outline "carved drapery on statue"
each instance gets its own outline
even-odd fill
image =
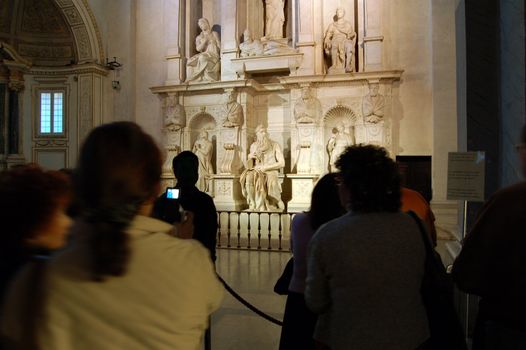
[[[284,204],[281,198],[282,189],[279,180],[279,171],[284,168],[285,162],[281,147],[278,143],[271,140],[268,135],[266,129],[260,125],[256,129],[256,140],[250,147],[250,151],[248,155],[247,168],[241,175],[240,181],[243,195],[248,202],[249,210],[254,211],[282,211],[284,208]]]
[[[340,156],[348,146],[354,145],[355,141],[354,133],[354,129],[350,126],[340,123],[333,129],[333,133],[329,140],[327,144],[327,149],[329,156],[329,172],[336,172],[336,167],[335,165]]]
[[[202,32],[196,37],[195,42],[196,49],[198,53],[189,59],[187,65],[189,69],[189,74],[187,82],[211,82],[220,80],[220,48],[221,46],[218,34],[212,30],[207,19],[203,18],[198,20],[198,25]]]
[[[275,39],[279,39],[283,38],[283,28],[285,21],[285,17],[284,10],[285,0],[265,0],[265,11],[266,15],[265,22],[265,38],[270,40]]]
[[[321,103],[317,98],[313,96],[312,91],[309,87],[302,87],[301,98],[295,103],[294,108],[294,116],[296,123],[303,124],[318,123],[321,113]]]
[[[383,95],[379,94],[379,83],[370,83],[369,86],[369,93],[363,98],[362,105],[362,111],[365,122],[370,123],[376,124],[383,120],[384,114],[385,103],[385,99]]]
[[[324,40],[324,49],[331,62],[328,72],[330,74],[338,74],[355,71],[354,52],[355,52],[356,34],[352,25],[352,23],[344,19],[345,11],[343,8],[337,8],[335,21],[329,25],[325,33]]]
[[[211,192],[211,186],[214,172],[212,162],[212,156],[214,151],[212,142],[208,138],[208,133],[205,129],[199,133],[198,139],[195,141],[192,152],[197,155],[199,162],[198,172],[199,176],[198,179],[197,186],[200,191],[207,192]]]

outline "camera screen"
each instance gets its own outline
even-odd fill
[[[167,189],[167,198],[170,199],[178,199],[179,197],[179,189]]]

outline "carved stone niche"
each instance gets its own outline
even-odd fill
[[[186,149],[190,150],[198,156],[199,160],[199,180],[197,185],[199,189],[206,192],[214,197],[213,178],[214,174],[217,168],[217,161],[218,157],[217,152],[217,140],[218,136],[216,119],[210,114],[203,111],[193,116],[189,122],[188,126],[185,131],[185,139],[190,141],[186,145]],[[200,144],[204,142],[207,143],[211,146],[211,150],[207,151],[201,151]],[[201,139],[205,134],[202,132],[206,132],[206,140]],[[207,160],[209,156],[211,160]]]
[[[357,115],[351,107],[339,103],[327,111],[324,117],[323,144],[325,149],[324,153],[323,172],[327,171],[331,172],[335,171],[334,164],[346,147],[357,143],[355,135],[355,129],[358,119]]]

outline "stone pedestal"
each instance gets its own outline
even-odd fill
[[[314,174],[287,174],[287,178],[291,179],[292,187],[292,199],[288,203],[288,212],[299,212],[307,210],[310,208],[312,190],[320,175]]]
[[[242,167],[242,162],[240,156],[240,151],[241,147],[240,142],[241,132],[240,127],[232,127],[228,128],[222,128],[219,133],[220,139],[224,149],[222,158],[219,165],[218,173],[225,175],[239,174]]]
[[[182,129],[176,130],[170,130],[166,129],[163,130],[165,139],[164,147],[165,151],[165,161],[162,168],[163,174],[167,174],[169,176],[173,175],[172,163],[173,159],[181,150],[180,146],[182,143],[183,132]]]
[[[377,145],[385,147],[389,149],[389,145],[386,138],[385,126],[385,122],[383,121],[376,123],[369,123],[359,124],[355,125],[355,131],[356,143],[363,143]]]
[[[214,175],[214,182],[215,194],[214,201],[217,211],[240,211],[246,209],[248,206],[242,194],[241,187],[239,179],[239,175]]]
[[[296,172],[299,174],[310,174],[316,172],[314,168],[317,163],[314,158],[318,155],[312,152],[316,148],[314,144],[316,139],[317,127],[314,123],[308,124],[296,124],[297,134],[297,143],[296,148],[298,152],[296,166]]]

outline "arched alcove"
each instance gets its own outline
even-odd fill
[[[213,143],[212,163],[214,168],[214,172],[217,172],[217,136],[217,125],[214,117],[206,112],[200,112],[192,117],[189,123],[189,127],[188,127],[190,143],[189,146],[191,151],[201,131],[207,131],[208,135],[208,139]]]

